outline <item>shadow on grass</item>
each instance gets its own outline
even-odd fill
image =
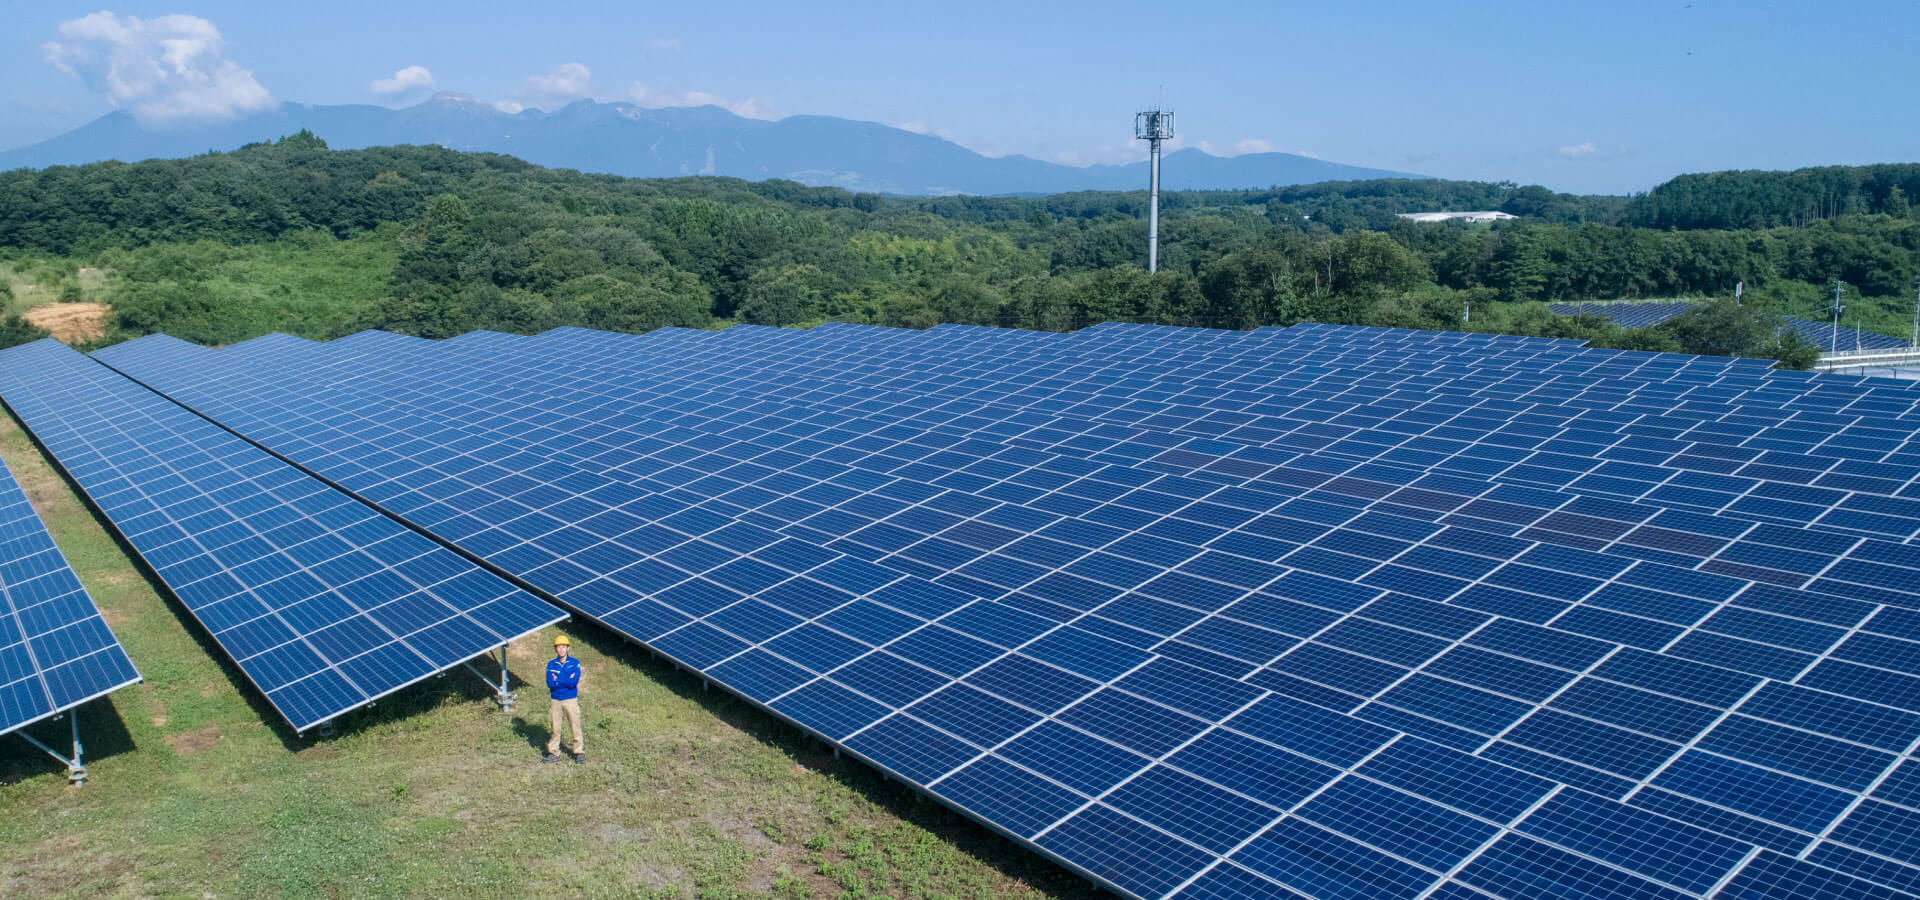
[[[83,765],[91,766],[97,762],[137,750],[136,745],[117,708],[106,697],[81,705],[56,718],[41,721],[19,730],[64,755],[72,753],[73,733],[69,718],[77,715]],[[41,774],[65,774],[65,768],[44,751],[18,736],[14,731],[0,737],[0,785],[10,785]]]

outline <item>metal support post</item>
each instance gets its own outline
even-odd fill
[[[496,698],[500,705],[503,713],[510,713],[514,702],[516,698],[514,693],[509,690],[508,647],[504,644],[500,649],[500,665],[501,669],[499,686]]]
[[[1836,279],[1835,284],[1835,293],[1833,311],[1833,327],[1830,338],[1830,354],[1837,354],[1837,336],[1840,323],[1840,317],[1844,309],[1842,301],[1844,282]]]
[[[1916,300],[1913,333],[1909,347],[1920,348],[1920,275],[1915,278],[1916,292]]]
[[[83,763],[83,749],[78,733],[77,710],[70,710],[66,715],[70,722],[72,749],[72,754],[70,758],[61,754],[23,730],[15,732],[20,737],[67,766],[69,783],[76,786],[83,785],[87,777],[87,772]]]
[[[503,712],[511,712],[512,707],[517,698],[517,693],[509,689],[510,677],[507,664],[508,654],[508,647],[503,645],[499,652],[500,675],[496,686],[494,679],[473,666],[471,662],[461,664],[477,678],[496,690],[495,699]],[[491,651],[487,655],[492,658]]]

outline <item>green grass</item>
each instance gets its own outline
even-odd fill
[[[160,595],[10,419],[0,419],[0,450],[147,680],[80,710],[90,781],[70,788],[59,765],[14,736],[0,739],[0,896],[516,897],[549,894],[601,897],[1092,897],[1088,883],[1018,846],[830,751],[763,713],[591,625],[568,629],[590,678],[585,695],[589,765],[536,763],[548,730],[541,688],[521,684],[522,703],[505,716],[489,701],[490,691],[465,672],[428,682],[347,718],[334,738],[307,742],[293,736],[184,612]],[[516,676],[537,676],[545,656],[544,634],[513,646],[509,666]],[[34,726],[34,733],[57,747],[67,734],[65,721]]]

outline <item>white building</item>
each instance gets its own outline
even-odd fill
[[[1468,222],[1490,222],[1515,219],[1514,215],[1498,211],[1439,211],[1435,212],[1403,213],[1398,216],[1422,223],[1431,223],[1457,219],[1462,219]]]

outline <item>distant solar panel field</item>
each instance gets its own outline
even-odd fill
[[[949,325],[915,332],[836,323],[804,331],[751,327],[625,335],[566,328],[533,337],[478,333],[439,343],[371,332],[324,344],[273,336],[215,351],[153,336],[99,351],[94,358],[362,501],[366,501],[1097,882],[1134,897],[1898,897],[1920,890],[1920,763],[1920,384],[1770,370],[1763,361],[1591,349],[1563,340],[1312,325],[1233,332],[1109,324],[1067,335]]]
[[[1689,303],[1651,302],[1647,303],[1562,303],[1549,305],[1550,311],[1563,316],[1596,316],[1605,318],[1624,328],[1643,328],[1659,324],[1681,316],[1693,306]],[[1785,317],[1785,328],[1797,333],[1810,344],[1824,351],[1835,352],[1899,349],[1910,345],[1906,340],[1866,331],[1793,317]]]

